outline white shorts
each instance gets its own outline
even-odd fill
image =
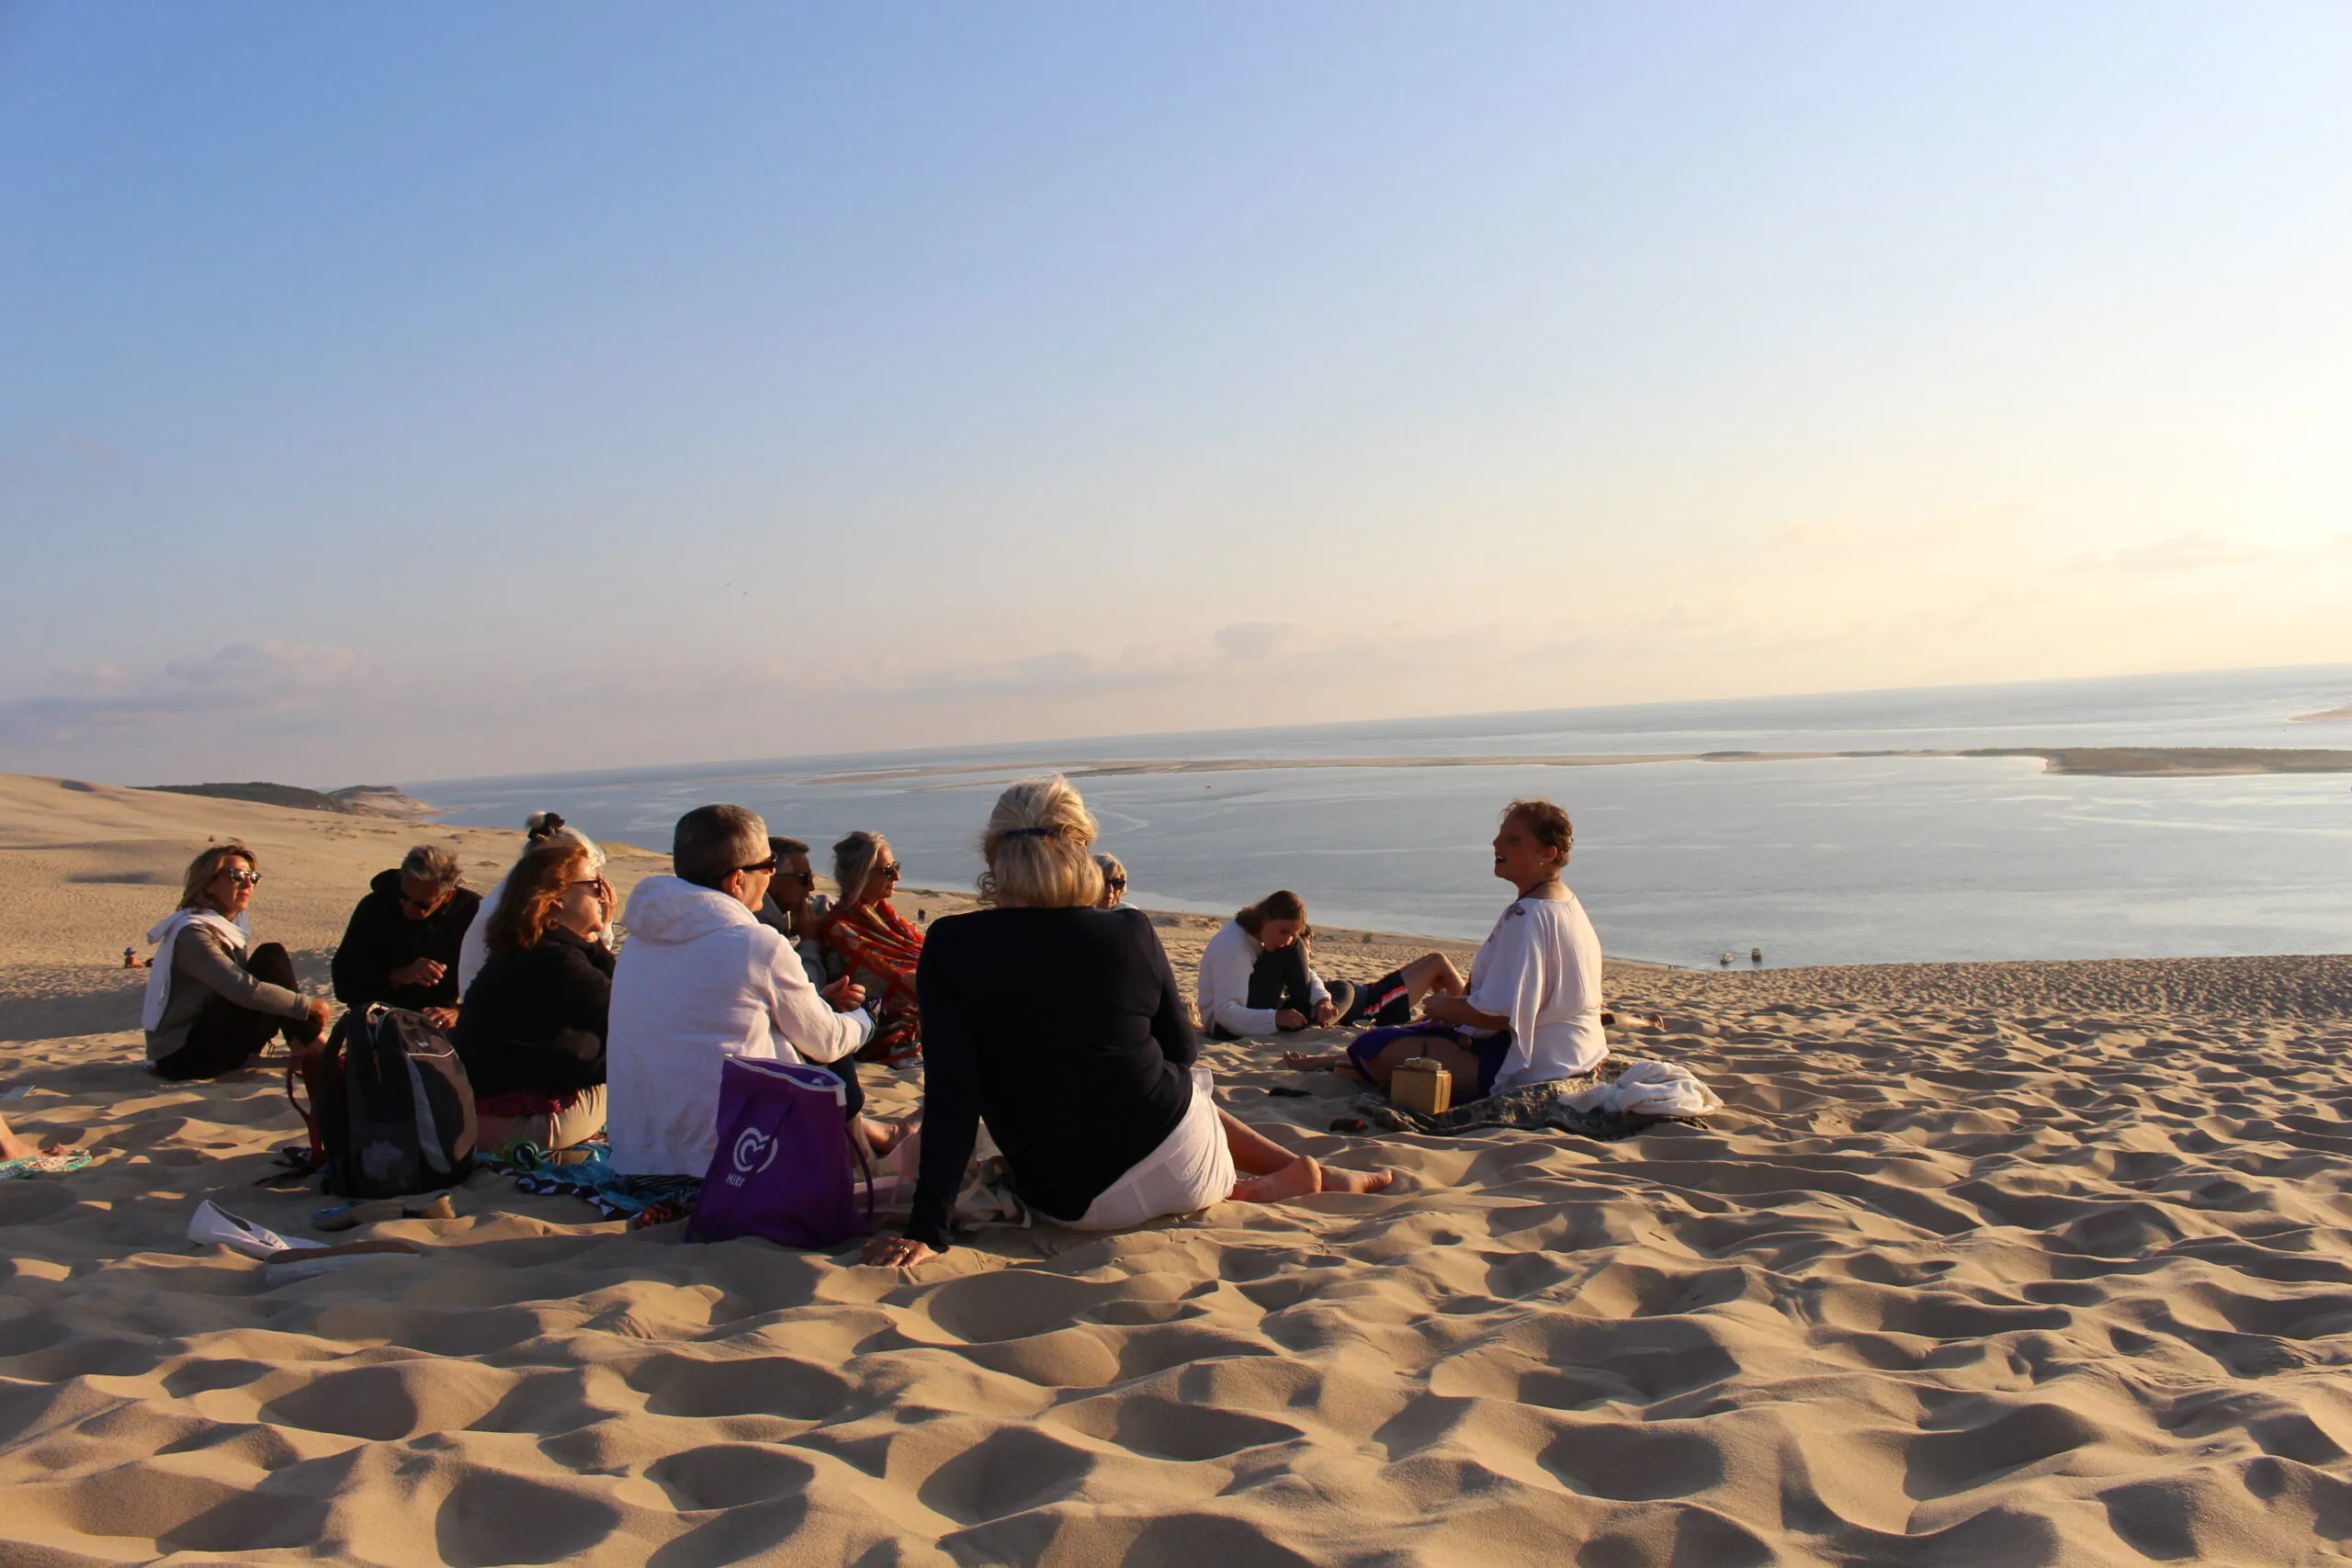
[[[1096,1198],[1081,1219],[1056,1222],[1076,1230],[1112,1231],[1133,1228],[1155,1218],[1194,1212],[1228,1199],[1238,1178],[1215,1100],[1213,1074],[1206,1067],[1191,1068],[1193,1097],[1184,1117],[1158,1147]]]

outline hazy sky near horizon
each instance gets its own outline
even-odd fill
[[[0,769],[144,781],[271,777],[311,784],[1419,714],[2352,660],[2352,8],[2339,4],[1226,4],[1138,6],[0,4]]]

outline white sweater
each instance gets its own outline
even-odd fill
[[[1253,968],[1264,949],[1238,921],[1228,921],[1205,946],[1198,969],[1196,998],[1204,1029],[1221,1028],[1232,1035],[1262,1035],[1277,1032],[1276,1009],[1250,1009],[1247,1000]],[[1307,975],[1312,999],[1317,1006],[1329,998],[1328,988],[1310,965]]]
[[[622,919],[628,934],[614,976],[607,1040],[608,1131],[614,1169],[635,1175],[703,1175],[713,1159],[722,1066],[729,1056],[789,1062],[838,1060],[865,1043],[874,1023],[864,1010],[838,1014],[817,994],[792,946],[734,897],[668,875],[652,875],[638,884]]]

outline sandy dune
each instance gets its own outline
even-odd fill
[[[1345,1103],[1335,1079],[1274,1071],[1271,1047],[1213,1049],[1228,1107],[1324,1159],[1400,1169],[1394,1192],[1209,1213],[1113,1239],[999,1227],[907,1279],[750,1242],[689,1247],[672,1226],[632,1234],[483,1175],[456,1193],[459,1219],[373,1226],[432,1249],[271,1289],[261,1266],[182,1239],[201,1197],[293,1232],[320,1198],[254,1183],[296,1123],[266,1076],[166,1087],[142,1074],[135,1032],[36,1035],[0,1053],[1,1114],[101,1158],[74,1176],[0,1184],[0,1562],[804,1563],[1289,1564],[2280,1563],[2335,1559],[2352,1532],[2352,1257],[2343,1190],[2352,1143],[2352,958],[1696,974],[1623,970],[1613,1000],[1666,1026],[1615,1037],[1620,1051],[1686,1062],[1731,1102],[1710,1128],[1670,1126],[1616,1145],[1524,1134],[1372,1143],[1321,1132]],[[316,933],[399,839],[346,842],[304,814],[7,781],[0,792],[0,871],[43,932],[6,931],[8,1009],[75,1006],[72,975],[107,997],[103,960],[170,898],[153,884],[66,880],[66,864],[137,868],[213,830],[250,835],[268,858],[258,926]],[[1326,969],[1371,975],[1392,949],[1332,942]],[[510,851],[513,835],[466,837],[469,865]]]

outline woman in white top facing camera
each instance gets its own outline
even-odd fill
[[[1546,800],[1522,800],[1507,807],[1493,843],[1495,874],[1519,890],[1475,959],[1465,996],[1430,995],[1420,1022],[1367,1031],[1339,1055],[1290,1054],[1284,1064],[1294,1067],[1328,1067],[1363,1077],[1385,1090],[1396,1066],[1415,1056],[1432,1057],[1453,1073],[1459,1100],[1587,1073],[1600,1065],[1607,1050],[1601,1021],[1602,956],[1597,936],[1580,904],[1560,878],[1572,847],[1572,828],[1565,810]]]

